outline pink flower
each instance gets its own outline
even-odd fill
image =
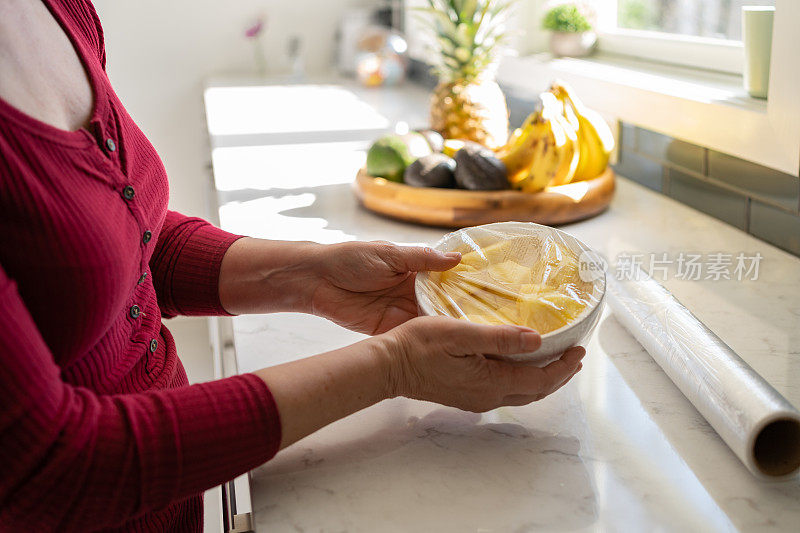
[[[245,30],[245,36],[248,38],[255,38],[259,36],[265,25],[265,21],[264,17],[259,17],[256,22]]]

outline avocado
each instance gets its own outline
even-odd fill
[[[467,142],[455,155],[456,166],[455,173],[455,179],[458,186],[465,189],[476,190],[499,190],[509,188],[505,165],[496,157],[492,151],[477,143]]]
[[[407,166],[420,157],[432,153],[430,146],[425,138],[420,133],[412,132],[402,136],[396,135],[387,135],[374,142],[367,153],[366,168],[368,175],[384,178],[391,181],[403,182],[403,174]]]
[[[390,135],[380,138],[372,144],[367,154],[366,165],[367,173],[372,176],[384,178],[391,181],[402,182],[403,173],[408,163],[406,161],[411,159],[407,146],[399,136]]]
[[[425,138],[433,152],[442,152],[444,147],[444,140],[442,136],[439,132],[432,130],[421,130],[417,133],[419,133]]]
[[[413,131],[401,136],[401,138],[408,148],[411,159],[406,163],[409,165],[418,158],[428,155],[434,152],[428,139],[421,132]]]
[[[406,184],[417,187],[428,187],[451,188],[455,186],[454,171],[456,167],[456,163],[454,159],[439,153],[435,153],[420,158],[406,168],[404,175],[404,180]]]

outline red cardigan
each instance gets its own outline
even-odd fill
[[[236,237],[202,221],[167,210],[168,188],[166,173],[156,153],[115,96],[105,72],[105,55],[101,28],[90,2],[78,0],[47,0],[48,6],[71,40],[89,73],[96,100],[90,128],[69,132],[49,126],[0,101],[0,466],[0,530],[60,531],[101,529],[201,531],[202,523],[201,492],[261,464],[276,453],[280,440],[280,425],[274,401],[262,380],[250,374],[189,387],[169,331],[161,324],[161,316],[226,314],[217,297],[221,258]]]

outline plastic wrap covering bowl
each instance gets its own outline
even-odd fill
[[[416,279],[415,289],[420,315],[440,315],[487,324],[510,324],[530,327],[542,334],[542,345],[536,352],[501,356],[506,360],[543,366],[556,359],[568,348],[582,343],[594,328],[601,314],[606,285],[605,272],[596,253],[572,235],[557,229],[532,223],[506,222],[466,228],[445,235],[434,247],[445,252],[457,251],[462,253],[461,264],[445,272],[420,272]]]

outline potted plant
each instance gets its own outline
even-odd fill
[[[597,37],[590,22],[582,10],[576,4],[561,4],[550,9],[545,15],[543,21],[543,28],[552,32],[550,39],[550,50],[556,56],[582,57],[591,53],[597,41]]]

